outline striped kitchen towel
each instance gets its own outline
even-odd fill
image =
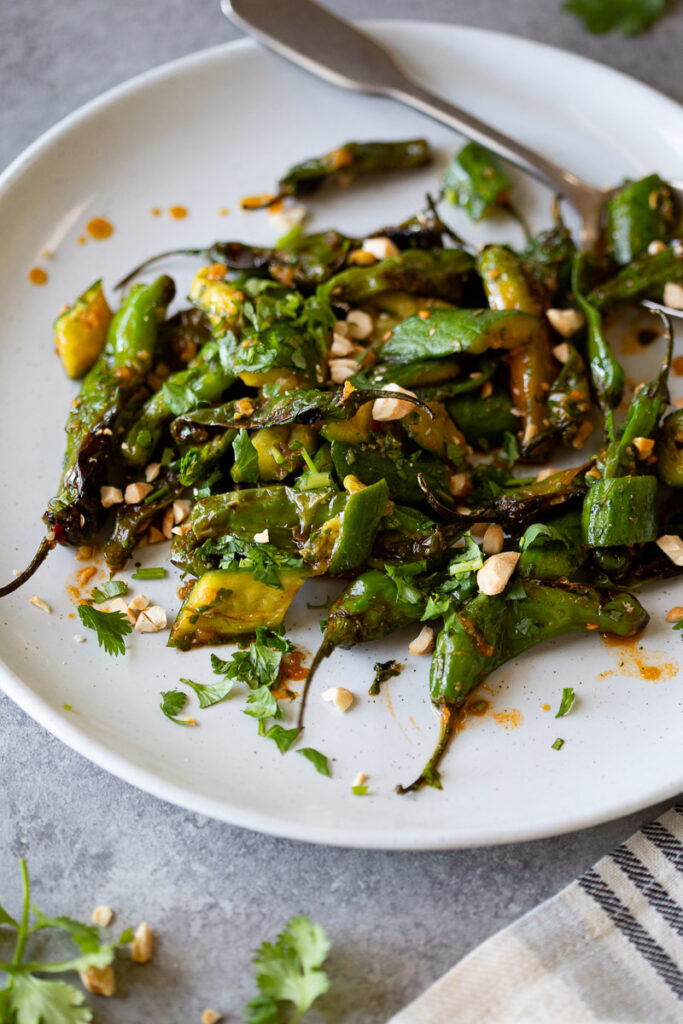
[[[683,1024],[683,802],[646,826],[564,890],[479,946],[409,1006],[392,1018],[390,1024],[504,1024],[508,1022],[637,1022],[643,1024]]]

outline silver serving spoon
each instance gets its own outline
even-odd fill
[[[599,239],[602,207],[617,188],[602,190],[589,185],[551,161],[427,90],[406,76],[382,47],[348,22],[331,13],[312,0],[220,0],[223,13],[239,27],[276,52],[308,71],[336,85],[353,90],[393,98],[428,115],[499,155],[563,196],[576,210],[581,220],[581,240],[584,248],[592,248]],[[674,184],[672,188],[683,201],[683,185]]]

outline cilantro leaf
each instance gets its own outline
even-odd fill
[[[102,583],[101,587],[93,589],[91,596],[95,603],[99,604],[113,598],[126,595],[129,589],[127,583],[122,580],[109,580]]]
[[[248,708],[244,709],[244,713],[253,717],[261,719],[268,717],[282,717],[282,712],[268,685],[262,685],[252,690],[247,699]]]
[[[197,396],[189,385],[170,381],[166,381],[162,386],[161,391],[161,395],[169,409],[175,416],[179,416],[198,407],[200,403]]]
[[[259,467],[257,450],[252,442],[246,429],[241,428],[232,442],[234,454],[234,464],[231,470],[232,479],[238,482],[244,482],[255,483],[259,481]]]
[[[123,637],[132,632],[132,625],[121,612],[106,612],[98,610],[89,605],[78,605],[78,613],[82,623],[85,627],[96,631],[99,646],[104,648],[108,654],[116,656],[120,654],[125,654],[125,645]]]
[[[272,686],[277,680],[283,654],[293,650],[293,644],[282,635],[265,627],[256,627],[255,639],[246,650],[236,652],[230,660],[222,660],[212,653],[211,658],[212,669],[217,674],[225,674],[229,677],[246,683],[252,688],[263,685]]]
[[[296,752],[304,757],[311,762],[319,773],[331,778],[331,774],[328,762],[327,757],[313,748],[299,748]]]
[[[565,716],[569,712],[573,705],[575,700],[575,692],[573,688],[569,687],[564,687],[562,693],[561,702],[557,714],[554,716],[557,718]]]
[[[231,691],[234,685],[234,680],[227,678],[215,684],[211,685],[199,684],[187,678],[181,678],[180,682],[188,686],[193,689],[198,698],[200,707],[203,709],[214,705],[225,699]]]
[[[25,974],[19,974],[14,977],[12,987],[9,993],[9,1004],[16,1017],[16,1024],[88,1024],[93,1018],[91,1009],[84,1005],[84,993],[72,985],[65,982],[41,979]]]
[[[275,589],[283,589],[278,570],[282,568],[299,568],[304,564],[301,558],[282,552],[272,544],[259,544],[234,535],[206,540],[199,550],[199,556],[208,558],[219,557],[218,569],[246,568],[250,570],[255,580]]]
[[[505,591],[505,599],[512,601],[523,600],[528,596],[521,580],[519,579],[514,579],[508,586]]]
[[[483,557],[480,549],[468,531],[463,537],[465,544],[464,548],[456,549],[456,553],[451,559],[449,563],[448,569],[451,576],[457,575],[468,572],[476,571],[483,566]]]
[[[300,730],[296,727],[288,730],[276,723],[269,728],[264,734],[267,737],[273,739],[281,753],[284,754],[297,739]]]
[[[162,700],[160,708],[165,716],[175,723],[184,726],[190,724],[178,718],[178,714],[183,710],[187,702],[188,698],[184,692],[176,690],[170,691],[161,691]]]
[[[503,437],[503,448],[506,460],[509,466],[513,466],[518,460],[520,453],[517,437],[512,433],[508,431],[505,431]]]
[[[672,628],[680,632],[681,634],[681,639],[683,639],[683,617],[679,621],[674,624]]]
[[[311,1007],[316,998],[327,991],[330,983],[322,967],[331,947],[322,925],[312,924],[304,915],[291,919],[274,944],[264,942],[257,951],[254,960],[257,986],[262,994],[249,1002],[245,1008],[247,1024],[280,1024],[283,1018],[279,1012],[279,1003],[291,1003],[296,1011],[293,1020],[297,1019]]]
[[[31,908],[36,918],[36,922],[30,931],[37,931],[49,928],[60,929],[70,935],[73,940],[84,954],[95,952],[100,949],[100,936],[98,928],[93,925],[87,925],[65,916],[49,918],[33,905]]]
[[[582,20],[590,33],[602,34],[618,28],[626,37],[636,35],[648,29],[666,12],[667,0],[568,0],[563,6],[564,10]]]

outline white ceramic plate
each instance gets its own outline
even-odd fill
[[[13,699],[61,739],[121,778],[178,804],[247,827],[311,841],[377,848],[442,848],[528,839],[594,824],[678,792],[683,787],[681,677],[646,682],[619,648],[606,648],[595,634],[552,643],[495,673],[487,693],[494,709],[457,737],[443,766],[444,790],[398,798],[392,787],[415,776],[432,746],[437,724],[427,700],[427,665],[407,655],[405,635],[375,647],[336,654],[318,674],[317,693],[336,681],[358,693],[357,706],[342,718],[313,693],[305,742],[331,757],[334,777],[329,781],[291,751],[284,759],[242,711],[243,696],[198,714],[199,729],[177,728],[159,712],[159,690],[173,688],[181,675],[210,682],[209,651],[182,654],[165,648],[165,635],[133,636],[126,658],[110,658],[97,648],[93,633],[79,646],[73,634],[84,633],[64,588],[78,567],[71,550],[59,549],[27,587],[0,603],[1,685]],[[142,257],[157,251],[224,238],[273,240],[266,215],[237,213],[239,197],[268,189],[288,164],[352,138],[427,136],[445,154],[461,144],[457,136],[391,102],[343,93],[316,81],[245,41],[204,52],[149,73],[91,103],[47,133],[8,169],[0,181],[0,296],[0,410],[2,471],[0,475],[0,580],[27,562],[41,536],[40,514],[55,488],[63,445],[62,423],[75,391],[53,356],[50,325],[60,305],[101,274],[109,286]],[[472,29],[414,22],[371,25],[418,79],[599,185],[653,170],[680,178],[683,149],[683,110],[649,89],[599,65],[528,41]],[[433,169],[331,195],[316,204],[317,223],[360,232],[410,215],[437,176]],[[670,664],[683,650],[663,615],[681,596],[673,582],[645,596],[652,618],[640,654],[657,668]],[[319,603],[325,585],[307,584],[288,618],[289,634],[310,649],[319,641],[318,616],[305,602]],[[379,699],[366,698],[374,661],[404,655],[408,666]],[[539,227],[546,221],[547,195],[523,181],[519,192]],[[107,241],[78,245],[88,219],[109,217],[116,231]],[[175,579],[135,586],[175,612]],[[575,686],[579,700],[569,719],[553,719],[563,685]],[[476,231],[456,217],[456,226],[474,238],[515,236],[507,222]],[[353,798],[349,788],[360,769],[368,773],[371,797]],[[27,272],[35,263],[46,266],[50,281],[40,289],[28,283]],[[150,214],[175,204],[189,208],[186,220]],[[50,617],[27,603],[35,592],[55,609]],[[178,262],[169,268],[184,289],[191,268]],[[147,564],[160,563],[162,548],[148,551]],[[567,741],[559,753],[550,747],[558,734]]]

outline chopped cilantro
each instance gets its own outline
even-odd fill
[[[286,729],[276,723],[269,728],[264,734],[267,737],[273,739],[283,755],[296,740],[300,731],[297,727]]]
[[[562,693],[561,702],[557,714],[554,716],[557,718],[565,716],[569,712],[573,705],[575,700],[575,692],[573,688],[569,687],[564,687]]]
[[[252,442],[246,429],[241,428],[235,437],[232,443],[234,455],[234,464],[231,470],[231,475],[236,482],[256,483],[259,479],[259,467],[257,450]]]
[[[225,569],[245,568],[250,570],[255,581],[260,582],[275,589],[283,589],[279,573],[280,568],[301,568],[303,563],[301,558],[283,552],[270,543],[261,544],[250,541],[235,535],[228,535],[215,539],[209,539],[202,544],[198,553],[201,558],[219,558],[218,568]]]
[[[229,678],[247,683],[252,689],[264,685],[270,687],[276,684],[283,654],[293,650],[293,644],[280,634],[263,627],[257,627],[255,639],[246,649],[235,653],[230,660],[222,660],[212,653],[211,658],[212,669],[217,674],[225,674]]]
[[[162,701],[160,705],[160,708],[165,716],[175,723],[184,726],[188,725],[189,723],[177,717],[187,704],[188,696],[181,691],[174,690],[170,691],[161,692]]]
[[[456,549],[456,553],[451,559],[448,567],[450,576],[476,571],[482,567],[483,563],[483,558],[480,549],[468,531],[463,537],[465,544],[465,548]]]
[[[403,667],[402,663],[394,660],[387,660],[389,661],[375,663],[374,668],[375,673],[373,682],[369,690],[369,695],[376,695],[380,693],[381,684],[391,678],[399,675]]]
[[[505,591],[505,599],[512,601],[522,600],[526,598],[527,594],[521,579],[514,579],[508,586]]]
[[[278,718],[282,717],[282,711],[271,691],[268,685],[261,685],[252,690],[247,699],[247,703],[248,707],[244,709],[244,713],[255,718],[262,719],[269,717],[273,717]]]
[[[82,623],[85,627],[96,631],[99,646],[104,648],[107,653],[116,656],[120,654],[125,654],[125,645],[123,637],[132,632],[132,626],[126,617],[120,612],[106,612],[98,610],[89,605],[78,605],[78,613]]]
[[[102,583],[101,587],[93,589],[91,596],[95,603],[99,604],[113,598],[126,595],[129,589],[127,582],[120,580],[109,580]]]
[[[506,460],[509,466],[513,466],[519,458],[520,452],[519,445],[516,436],[512,433],[505,430],[503,438],[503,448]]]
[[[161,395],[169,409],[175,416],[179,416],[198,407],[200,403],[198,398],[190,386],[186,384],[178,383],[171,381],[166,381],[162,386],[161,391]]]
[[[234,680],[227,678],[215,684],[211,685],[199,684],[187,678],[181,678],[180,682],[185,685],[189,686],[194,691],[198,698],[199,704],[202,709],[215,705],[225,699],[231,691],[234,685]]]
[[[673,628],[681,633],[681,639],[683,639],[683,618],[678,621],[678,622],[674,623]]]
[[[304,757],[311,762],[319,773],[329,777],[331,776],[330,770],[327,757],[313,748],[299,748],[296,752]]]
[[[152,437],[151,432],[147,429],[142,429],[138,431],[136,438],[136,444],[144,448],[150,448],[152,441]]]
[[[260,994],[248,1002],[243,1011],[245,1024],[282,1024],[286,1020],[294,1024],[329,987],[329,979],[322,968],[331,946],[321,925],[311,923],[306,916],[291,918],[274,944],[264,942],[257,951],[254,958],[256,981]],[[283,1004],[291,1004],[293,1009],[291,1013],[285,1010]]]

